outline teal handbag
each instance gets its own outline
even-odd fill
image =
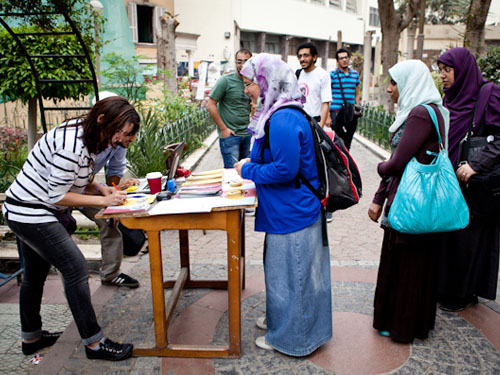
[[[440,149],[432,163],[427,165],[419,163],[414,156],[406,167],[388,215],[388,220],[391,227],[398,232],[412,234],[419,234],[454,231],[466,227],[469,222],[469,210],[462,193],[451,163],[443,146],[435,113],[433,109],[427,105],[423,105],[428,111],[438,133]]]

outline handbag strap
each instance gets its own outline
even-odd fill
[[[337,76],[339,83],[341,93],[344,104],[346,103],[345,97],[344,95],[343,88],[340,77],[340,69],[337,69]]]
[[[438,136],[439,141],[439,145],[443,148],[444,148],[441,137],[438,123],[436,114],[433,108],[426,104],[422,104],[422,106],[426,108],[436,129]]]
[[[476,125],[476,112],[479,100],[480,94],[484,86],[485,87],[486,86],[485,82],[483,82],[480,87],[478,91],[477,98],[474,107],[472,119],[466,136],[466,140],[470,139],[472,135],[472,131],[475,129]]]

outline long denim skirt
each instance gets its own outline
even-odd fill
[[[266,339],[270,345],[280,352],[293,356],[306,356],[330,340],[332,336],[332,310],[329,247],[322,245],[321,214],[317,221],[312,225],[304,229],[288,234],[266,234],[264,257],[264,261],[266,292],[266,308],[267,330]]]

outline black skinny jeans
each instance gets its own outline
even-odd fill
[[[22,338],[27,339],[39,337],[42,332],[42,323],[40,313],[41,303],[43,292],[43,287],[51,265],[55,266],[61,273],[63,278],[66,297],[84,345],[88,345],[101,339],[103,335],[101,328],[98,324],[91,300],[88,278],[87,264],[83,255],[64,227],[58,222],[32,224],[10,221],[7,214],[6,221],[8,225],[17,236],[19,241],[21,253],[24,259],[24,273],[20,293],[20,311],[22,334]]]

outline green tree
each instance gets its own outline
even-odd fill
[[[69,24],[60,13],[65,12],[74,23],[81,34],[84,42],[92,58],[92,51],[100,47],[100,41],[95,39],[95,22],[97,22],[98,30],[102,29],[103,18],[92,11],[84,0],[0,0],[0,12],[9,13],[29,13],[29,15],[20,17],[5,16],[3,19],[15,33],[24,32],[64,32],[72,30]],[[29,124],[30,131],[28,135],[30,148],[33,144],[36,131],[36,99],[38,95],[32,70],[30,65],[23,55],[22,50],[7,31],[1,31],[0,38],[0,96],[4,100],[12,100],[19,99],[29,104],[29,112],[34,122]],[[87,78],[91,77],[87,60],[74,58],[33,58],[34,67],[39,73],[41,79],[54,79],[61,80]],[[19,36],[29,55],[55,55],[82,54],[84,49],[73,35],[58,35]],[[51,99],[55,102],[66,99],[78,99],[92,91],[92,84],[60,84],[44,84],[41,88],[41,96],[45,99]],[[53,14],[55,9],[59,14]]]
[[[427,0],[426,21],[427,23],[436,24],[450,24],[465,23],[468,9],[470,5],[470,0]]]
[[[388,69],[397,63],[398,57],[398,47],[401,31],[408,27],[410,23],[416,15],[420,4],[420,0],[409,0],[402,2],[395,0],[378,0],[378,7],[382,36],[382,44],[381,59],[383,70],[383,81],[381,93],[385,93],[388,83],[385,79]],[[387,95],[383,95],[379,98],[379,102],[389,109],[393,110],[393,104]],[[395,3],[400,4],[397,8]]]

